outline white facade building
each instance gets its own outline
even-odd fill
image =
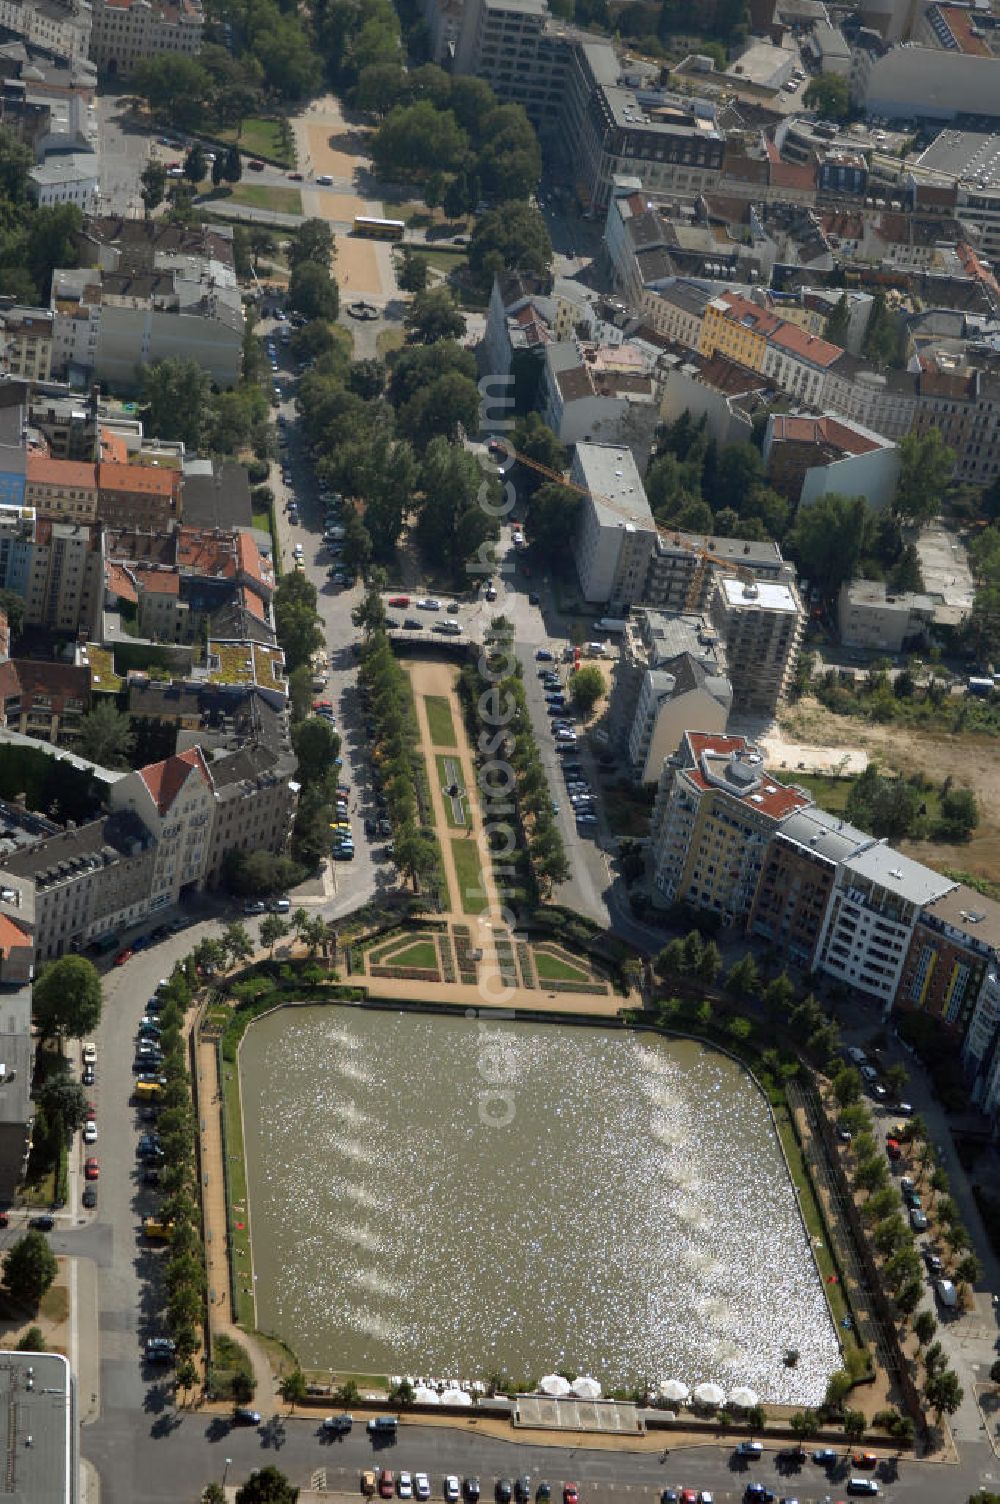
[[[958,884],[880,842],[840,864],[817,948],[817,968],[847,985],[876,996],[888,1013],[893,1003],[912,936],[923,905],[955,888]]]
[[[42,207],[66,203],[77,205],[85,216],[96,212],[100,197],[100,181],[98,157],[94,154],[71,153],[64,155],[51,155],[42,163],[30,169],[28,176],[38,203]]]
[[[583,497],[573,551],[583,597],[588,603],[608,606],[610,611],[623,610],[641,598],[649,562],[656,540],[656,527],[632,453],[623,446],[581,443],[576,446],[570,478],[589,493]]]

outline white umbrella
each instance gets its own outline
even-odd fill
[[[440,1401],[442,1405],[461,1406],[466,1407],[472,1404],[471,1396],[462,1390],[457,1388],[450,1388],[443,1393]]]
[[[682,1402],[688,1400],[690,1396],[690,1388],[681,1381],[676,1379],[670,1379],[660,1384],[658,1390],[658,1396],[671,1402]]]
[[[551,1397],[564,1397],[568,1395],[571,1387],[568,1381],[561,1374],[551,1374],[543,1376],[538,1386],[541,1392]]]
[[[726,1398],[725,1391],[718,1385],[712,1382],[706,1382],[694,1387],[694,1397],[695,1401],[705,1406],[713,1408],[719,1407],[724,1403]]]
[[[747,1386],[738,1386],[730,1393],[730,1402],[739,1409],[749,1409],[755,1407],[759,1404],[759,1397],[757,1393]]]
[[[602,1387],[596,1379],[588,1376],[581,1376],[576,1378],[572,1386],[572,1391],[577,1397],[587,1400],[596,1400],[601,1396]]]
[[[426,1386],[418,1386],[414,1393],[414,1402],[423,1405],[436,1405],[440,1403],[440,1397],[437,1391]]]

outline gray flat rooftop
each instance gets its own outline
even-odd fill
[[[627,447],[582,442],[576,445],[572,471],[582,477],[583,483],[591,493],[601,523],[606,526],[627,525],[653,530],[655,524],[634,458]],[[610,507],[605,501],[615,503]]]
[[[2,1498],[10,1504],[66,1504],[77,1495],[71,1473],[75,1463],[74,1429],[76,1424],[70,1370],[66,1359],[56,1354],[3,1352],[0,1362],[0,1450],[5,1472]],[[32,1388],[27,1388],[30,1367]]]
[[[965,885],[961,884],[926,906],[928,916],[964,934],[986,946],[1000,950],[1000,903],[984,897]]]
[[[778,834],[799,845],[814,851],[833,862],[845,860],[873,843],[875,838],[833,814],[814,805],[794,812],[780,823]]]
[[[967,179],[986,186],[1000,186],[1000,134],[973,132],[945,128],[917,160],[917,167],[934,170],[955,179]]]
[[[958,885],[951,879],[947,878],[887,845],[877,844],[843,861],[843,869],[846,875],[854,874],[882,887],[914,905],[924,905],[941,896]]]

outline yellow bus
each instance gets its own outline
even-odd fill
[[[152,1241],[170,1241],[174,1231],[174,1221],[164,1222],[151,1216],[144,1219],[143,1224],[143,1230],[146,1238]]]
[[[356,216],[353,223],[353,232],[356,236],[395,241],[402,240],[405,228],[404,222],[399,220],[362,216]]]

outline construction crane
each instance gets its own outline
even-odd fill
[[[745,584],[756,584],[756,578],[750,569],[733,561],[722,559],[711,550],[685,541],[677,531],[657,523],[656,527],[660,536],[669,540],[672,545],[695,556],[697,561],[686,592],[683,610],[688,613],[697,610],[701,601],[706,575],[710,569],[717,568],[724,574],[737,576]],[[501,441],[496,441],[510,457],[564,488],[592,499],[626,519],[631,515],[625,506],[608,497],[595,493],[585,486],[565,477],[561,473],[518,451]]]

